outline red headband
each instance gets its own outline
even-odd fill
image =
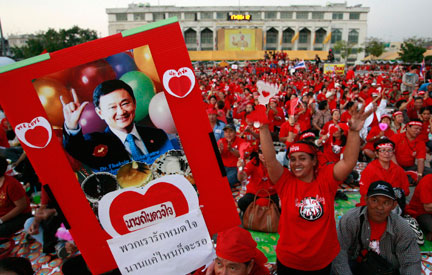
[[[313,137],[315,138],[316,137],[314,133],[310,132],[305,132],[307,133],[302,134],[299,139],[302,140],[306,138]]]
[[[423,126],[421,122],[417,121],[411,121],[407,124],[410,126],[418,126],[422,127]]]
[[[377,144],[376,149],[388,148],[390,148],[394,149],[394,147],[392,143],[383,143],[378,145]]]
[[[315,155],[316,153],[316,152],[310,145],[302,143],[296,143],[292,145],[291,145],[289,149],[289,156],[293,153],[298,152],[302,152]]]
[[[396,117],[398,115],[402,115],[404,114],[400,111],[395,111],[397,112],[393,113],[393,117]]]

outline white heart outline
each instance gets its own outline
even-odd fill
[[[121,236],[114,228],[111,222],[110,215],[109,216],[111,204],[115,198],[124,192],[135,192],[140,194],[145,195],[148,190],[153,186],[161,182],[168,183],[173,185],[179,189],[183,194],[188,203],[189,212],[190,211],[195,209],[199,209],[199,203],[197,195],[194,189],[189,181],[184,177],[180,175],[167,175],[152,181],[146,185],[142,188],[126,188],[111,192],[103,196],[99,202],[99,206],[98,211],[99,220],[104,230],[112,237]]]
[[[15,128],[15,132],[19,140],[25,144],[27,146],[32,148],[41,149],[45,148],[50,142],[52,137],[52,130],[51,126],[49,122],[46,118],[45,118],[41,116],[34,118],[30,123],[26,122],[20,123]],[[48,131],[48,139],[45,145],[41,147],[42,146],[37,146],[33,144],[25,138],[25,133],[29,130],[31,130],[38,126],[40,126],[44,128]]]
[[[256,82],[257,89],[259,94],[258,101],[260,104],[264,105],[268,104],[271,98],[276,95],[279,91],[279,85],[275,84],[268,83],[264,81],[260,80]],[[265,97],[262,94],[263,91],[265,91],[269,92],[269,96]]]
[[[177,70],[177,71],[173,69],[167,70],[163,75],[163,85],[166,91],[171,95],[178,98],[183,98],[190,94],[190,93],[193,89],[195,85],[195,76],[193,71],[188,67],[183,67]],[[170,80],[174,77],[181,77],[179,76],[184,76],[188,77],[191,82],[191,85],[188,91],[182,96],[180,96],[173,92],[168,85]]]

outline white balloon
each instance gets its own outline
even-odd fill
[[[0,56],[0,67],[3,66],[11,64],[16,62],[16,61],[8,57],[2,56]]]
[[[176,127],[171,114],[164,92],[160,92],[153,96],[149,105],[149,115],[152,122],[157,128],[163,129],[166,133],[171,134],[177,133]]]

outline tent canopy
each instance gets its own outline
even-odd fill
[[[209,61],[232,60],[257,60],[264,59],[264,55],[265,51],[189,51],[189,54],[192,61]],[[327,51],[310,51],[304,50],[302,51],[285,51],[291,60],[296,58],[306,60],[313,60],[317,54],[323,60],[327,59]]]

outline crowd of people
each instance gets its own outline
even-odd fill
[[[406,216],[410,215],[417,220],[426,240],[432,241],[432,171],[430,162],[432,149],[432,98],[431,70],[421,71],[419,65],[405,66],[396,64],[376,65],[359,65],[347,68],[344,74],[323,74],[323,61],[306,62],[303,68],[296,68],[297,60],[291,60],[284,52],[266,52],[265,59],[254,62],[247,62],[235,68],[217,66],[197,68],[197,77],[203,100],[231,188],[244,187],[245,193],[237,202],[241,216],[257,197],[268,197],[276,203],[281,211],[278,232],[280,236],[276,249],[278,274],[357,274],[360,264],[355,260],[364,255],[364,251],[373,251],[385,259],[399,274],[420,274],[420,260],[419,238]],[[37,177],[6,120],[2,120],[0,131],[0,238],[7,238],[21,228],[42,244],[44,253],[56,253],[62,258],[78,253],[73,241],[59,237],[62,226],[53,201],[44,191],[40,207],[31,218],[29,197],[41,188]],[[207,271],[198,270],[195,274],[270,274],[264,264],[266,260],[247,231],[236,227],[219,234],[216,249],[217,258]],[[361,199],[357,206],[342,217],[337,226],[334,217],[334,204],[337,191],[342,182],[359,188]],[[258,80],[278,88],[275,93],[257,88]],[[11,167],[20,172],[18,180],[7,173],[7,158],[11,163]],[[361,175],[355,174],[354,168],[359,161],[368,163]],[[408,204],[405,198],[410,195],[410,187],[417,186]],[[67,134],[77,127],[74,123],[64,128]],[[18,181],[25,183],[27,194]]]

